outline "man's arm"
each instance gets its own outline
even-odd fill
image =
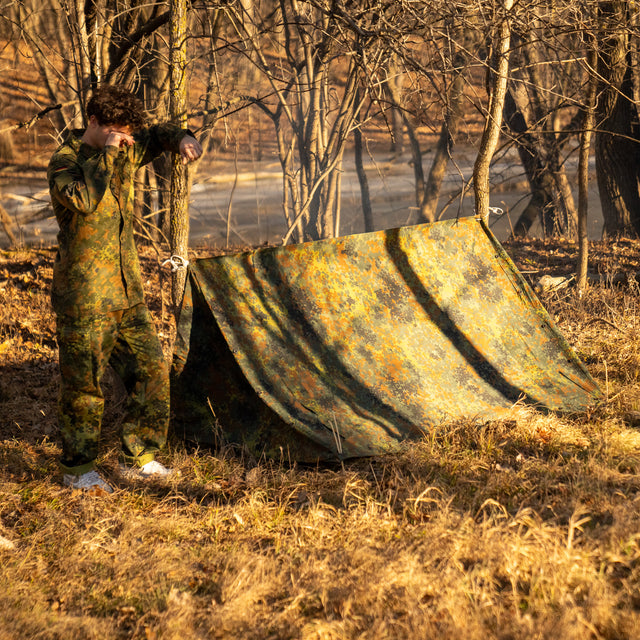
[[[165,151],[181,154],[184,165],[202,156],[202,147],[189,130],[181,128],[171,123],[159,123],[141,131],[134,136],[137,143],[136,148],[137,157],[136,162],[137,166],[146,164]]]
[[[88,214],[93,212],[101,201],[110,182],[114,167],[114,161],[118,153],[118,147],[108,146],[98,155],[85,161],[82,165],[78,164],[77,157],[69,149],[60,151],[53,156],[48,166],[48,175],[51,197],[59,202],[68,209],[81,214]]]

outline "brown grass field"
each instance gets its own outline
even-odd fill
[[[541,300],[601,386],[606,399],[587,413],[570,416],[543,415],[526,408],[514,409],[511,418],[481,423],[470,421],[443,425],[395,455],[321,467],[282,466],[235,451],[191,451],[174,438],[163,461],[180,472],[170,482],[143,484],[122,480],[117,475],[118,386],[110,381],[100,466],[118,488],[109,498],[80,495],[61,486],[57,462],[60,451],[55,416],[58,381],[54,321],[48,299],[54,251],[46,249],[0,252],[0,640],[45,639],[328,639],[475,638],[623,639],[640,637],[640,371],[640,290],[634,276],[640,269],[640,243],[623,241],[592,246],[592,268],[607,276],[625,274],[621,284],[593,286],[580,296],[574,289],[546,295]],[[566,241],[506,243],[506,249],[534,282],[543,274],[570,274],[577,249]],[[174,329],[168,308],[168,278],[160,278],[155,257],[144,252],[148,299],[169,353]]]

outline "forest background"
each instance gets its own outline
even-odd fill
[[[0,638],[286,638],[545,637],[638,638],[640,600],[638,508],[640,332],[637,283],[640,219],[638,132],[638,6],[636,2],[370,0],[366,1],[230,0],[226,2],[135,2],[111,0],[1,0],[0,190],[36,203],[19,214],[0,208],[8,249],[0,254]],[[428,222],[463,211],[465,200],[482,216],[515,179],[527,196],[504,245],[533,286],[546,274],[560,279],[557,287],[539,287],[542,302],[603,389],[604,401],[583,415],[544,415],[518,405],[510,419],[443,424],[395,456],[314,468],[256,459],[234,448],[194,452],[175,439],[165,461],[180,472],[171,482],[144,486],[118,478],[115,449],[122,390],[110,378],[102,466],[120,489],[108,500],[73,495],[59,485],[55,329],[48,301],[54,246],[25,246],[19,229],[50,215],[45,193],[15,193],[26,177],[41,181],[48,157],[67,129],[83,125],[82,105],[98,82],[120,83],[138,92],[153,119],[187,122],[205,142],[206,157],[188,177],[167,157],[140,173],[139,236],[150,304],[169,357],[175,330],[170,306],[178,288],[158,265],[187,235],[189,191],[216,174],[230,176],[223,247],[190,247],[191,253],[234,250],[233,195],[245,170],[267,162],[280,177],[281,242],[331,238],[341,233],[347,216],[341,196],[347,158],[356,175],[362,230],[381,228],[372,192],[394,165],[408,160],[412,179],[405,222]],[[588,242],[590,179],[597,187],[604,239]],[[459,158],[472,153],[469,173]],[[536,224],[538,239],[526,237]]]

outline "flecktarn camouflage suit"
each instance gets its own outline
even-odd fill
[[[104,404],[100,383],[108,363],[120,375],[130,396],[122,427],[122,456],[127,463],[141,466],[150,461],[166,441],[169,417],[169,391],[168,372],[156,330],[144,301],[139,262],[133,235],[133,181],[137,169],[165,151],[179,152],[180,140],[190,132],[169,124],[159,124],[137,132],[133,146],[95,148],[81,141],[82,132],[74,132],[56,151],[49,162],[48,177],[52,203],[59,227],[58,250],[54,267],[52,302],[56,314],[61,380],[58,415],[63,444],[62,468],[64,473],[79,475],[92,470],[96,458]]]

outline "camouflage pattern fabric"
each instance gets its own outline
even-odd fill
[[[460,419],[483,421],[507,415],[516,403],[528,404],[542,411],[582,412],[601,397],[599,388],[483,220],[471,217],[192,261],[175,344],[172,373],[172,412],[176,434],[201,443],[236,443],[259,455],[310,462],[320,459],[342,459],[397,451],[403,442],[433,433]]]
[[[122,428],[123,454],[127,461],[142,464],[153,458],[155,451],[165,444],[168,418],[168,381],[162,351],[154,328],[144,303],[140,267],[133,234],[134,210],[134,177],[137,169],[165,151],[179,152],[180,141],[189,131],[168,123],[154,125],[135,134],[133,146],[96,148],[82,142],[83,131],[74,131],[52,156],[47,170],[52,204],[59,228],[52,292],[52,305],[58,316],[58,336],[62,382],[59,404],[59,422],[63,439],[63,466],[67,472],[81,473],[90,468],[95,458],[104,402],[99,385],[105,368],[109,361],[123,379],[131,395],[126,418]]]
[[[48,176],[52,204],[60,230],[58,236],[58,250],[54,266],[52,304],[56,312],[75,317],[90,313],[105,313],[109,311],[129,308],[143,301],[140,268],[133,233],[134,210],[133,183],[137,169],[165,151],[179,152],[179,142],[189,132],[168,123],[153,126],[135,135],[135,143],[132,147],[95,149],[81,141],[82,131],[75,131],[64,144],[56,150],[49,163]]]
[[[148,310],[143,303],[130,309],[80,318],[59,315],[57,326],[61,380],[58,417],[63,443],[62,465],[66,473],[82,473],[91,469],[97,455],[104,401],[100,383],[109,363],[122,380],[129,395],[121,430],[123,457],[127,463],[142,465],[151,460],[166,443],[169,417],[169,380],[161,346]]]

